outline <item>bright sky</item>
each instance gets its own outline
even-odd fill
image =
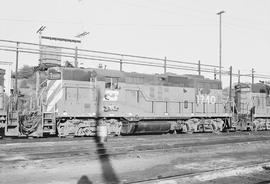
[[[258,73],[269,74],[270,62],[270,0],[264,0],[183,0],[115,0],[111,1],[107,0],[6,0],[0,0],[0,39],[6,39],[38,43],[38,36],[35,31],[42,25],[46,25],[46,29],[43,35],[63,37],[74,39],[74,36],[85,31],[91,32],[84,39],[81,47],[88,49],[130,54],[148,56],[181,60],[195,62],[199,60],[203,63],[217,65],[219,64],[219,17],[215,14],[223,9],[226,12],[222,15],[223,27],[223,47],[222,54],[223,66],[227,68],[232,65],[235,73],[239,68],[244,73],[248,73],[253,66]],[[38,63],[27,57],[20,56],[20,65],[27,64],[33,65]],[[15,61],[15,56],[5,56],[1,51],[0,60],[6,60]]]

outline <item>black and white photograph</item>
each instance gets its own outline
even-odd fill
[[[0,184],[266,184],[270,183],[270,0],[109,0],[0,0]]]

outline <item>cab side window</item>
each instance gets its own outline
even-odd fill
[[[119,89],[119,85],[118,84],[119,78],[113,77],[106,77],[105,82],[105,87],[106,89],[110,89],[114,90],[115,89]]]

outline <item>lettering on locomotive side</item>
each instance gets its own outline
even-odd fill
[[[115,105],[109,105],[107,106],[103,106],[103,111],[105,112],[114,111],[118,111],[119,109],[119,107]]]
[[[216,97],[211,95],[196,95],[196,103],[199,104],[205,103],[210,104],[215,104],[216,102]]]
[[[117,101],[118,100],[119,92],[120,91],[114,90],[105,90],[103,101]]]

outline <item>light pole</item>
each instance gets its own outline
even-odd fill
[[[75,49],[75,59],[74,64],[75,62],[75,67],[78,67],[78,46],[76,46]],[[80,38],[81,39],[90,33],[91,32],[87,32],[85,31],[75,36],[76,38]]]
[[[41,62],[42,56],[41,50],[42,40],[42,33],[46,27],[47,26],[41,26],[37,31],[36,33],[39,34],[39,45],[40,53],[39,64],[41,64],[42,60]]]
[[[221,24],[222,26],[221,22],[222,24],[221,20],[222,21],[221,17],[222,19],[222,14],[226,12],[225,11],[221,11],[216,14],[219,15],[219,79],[221,82],[221,72],[222,64],[221,62],[222,58],[221,60],[222,56],[222,29]]]

